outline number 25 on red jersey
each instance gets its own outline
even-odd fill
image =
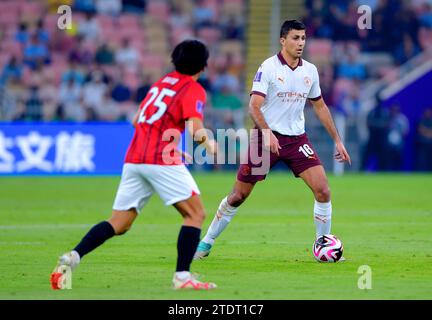
[[[163,100],[166,96],[173,97],[177,92],[167,88],[163,88],[160,92],[158,87],[154,87],[148,92],[151,96],[145,104],[142,109],[139,116],[138,123],[143,123],[152,124],[156,121],[160,119],[167,110],[167,104]],[[151,115],[146,115],[150,117],[147,118],[145,113],[148,106],[153,103],[153,104],[157,109],[157,111]]]

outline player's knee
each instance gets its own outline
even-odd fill
[[[205,212],[202,210],[194,210],[193,212],[189,213],[189,215],[190,219],[194,221],[196,223],[200,225],[202,225],[205,220],[206,216]]]
[[[317,188],[317,190],[315,192],[315,197],[318,202],[326,202],[330,201],[330,188],[327,186],[329,185],[324,185]]]

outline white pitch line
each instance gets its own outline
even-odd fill
[[[22,225],[0,225],[0,230],[14,230],[25,229],[23,230],[32,229],[55,229],[64,228],[62,229],[69,228],[87,228],[93,225],[89,224],[24,224]]]
[[[5,246],[3,245],[10,246],[8,245],[23,246],[34,246],[45,245],[45,243],[41,242],[0,242],[0,246]]]

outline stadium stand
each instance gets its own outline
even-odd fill
[[[130,119],[136,110],[137,96],[143,97],[149,84],[171,68],[169,54],[174,45],[187,38],[197,38],[208,44],[211,54],[208,70],[202,81],[211,96],[222,90],[213,86],[228,74],[237,84],[233,93],[238,99],[242,98],[244,61],[245,0],[163,1],[122,1],[118,0],[90,1],[81,0],[69,1],[57,1],[19,0],[15,1],[0,1],[0,78],[1,120],[85,121],[90,120],[116,121]],[[61,30],[56,26],[60,16],[57,12],[58,7],[64,3],[72,7],[72,29]],[[56,93],[48,98],[41,96],[41,90],[47,82]],[[211,101],[210,96],[208,110],[212,122]],[[29,110],[29,96],[34,102]],[[108,104],[112,114],[106,111]],[[122,91],[131,93],[122,96]]]
[[[270,38],[274,36],[270,23],[276,11],[280,22],[289,18],[301,18],[307,26],[308,37],[305,58],[316,64],[319,70],[323,96],[333,112],[343,116],[347,124],[347,134],[356,136],[352,143],[359,142],[366,135],[355,128],[373,106],[369,100],[374,98],[379,88],[397,81],[406,69],[400,68],[415,57],[432,50],[432,6],[430,1],[379,0],[357,1],[332,0],[278,1],[281,10],[274,10],[272,1],[218,0],[46,0],[0,0],[0,121],[117,121],[130,120],[136,109],[137,103],[143,98],[151,83],[171,68],[169,54],[174,45],[187,38],[198,38],[207,44],[211,54],[208,68],[200,81],[209,94],[206,110],[207,126],[211,128],[251,126],[250,121],[245,123],[245,112],[251,80],[260,62],[271,54],[273,49]],[[361,30],[357,27],[358,15],[357,9],[362,3],[370,6],[373,12],[372,29]],[[60,15],[57,10],[64,3],[72,8],[72,28],[61,31],[57,25]],[[325,135],[318,127],[310,135],[318,140]],[[355,163],[361,163],[361,147],[353,156]],[[314,128],[314,117],[307,117],[309,128]],[[330,140],[322,149],[330,150]]]

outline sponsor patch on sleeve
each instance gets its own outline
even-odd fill
[[[204,106],[204,105],[203,101],[199,100],[197,100],[196,103],[196,111],[202,114]]]
[[[253,81],[254,82],[259,82],[261,81],[262,73],[263,72],[257,72]]]

